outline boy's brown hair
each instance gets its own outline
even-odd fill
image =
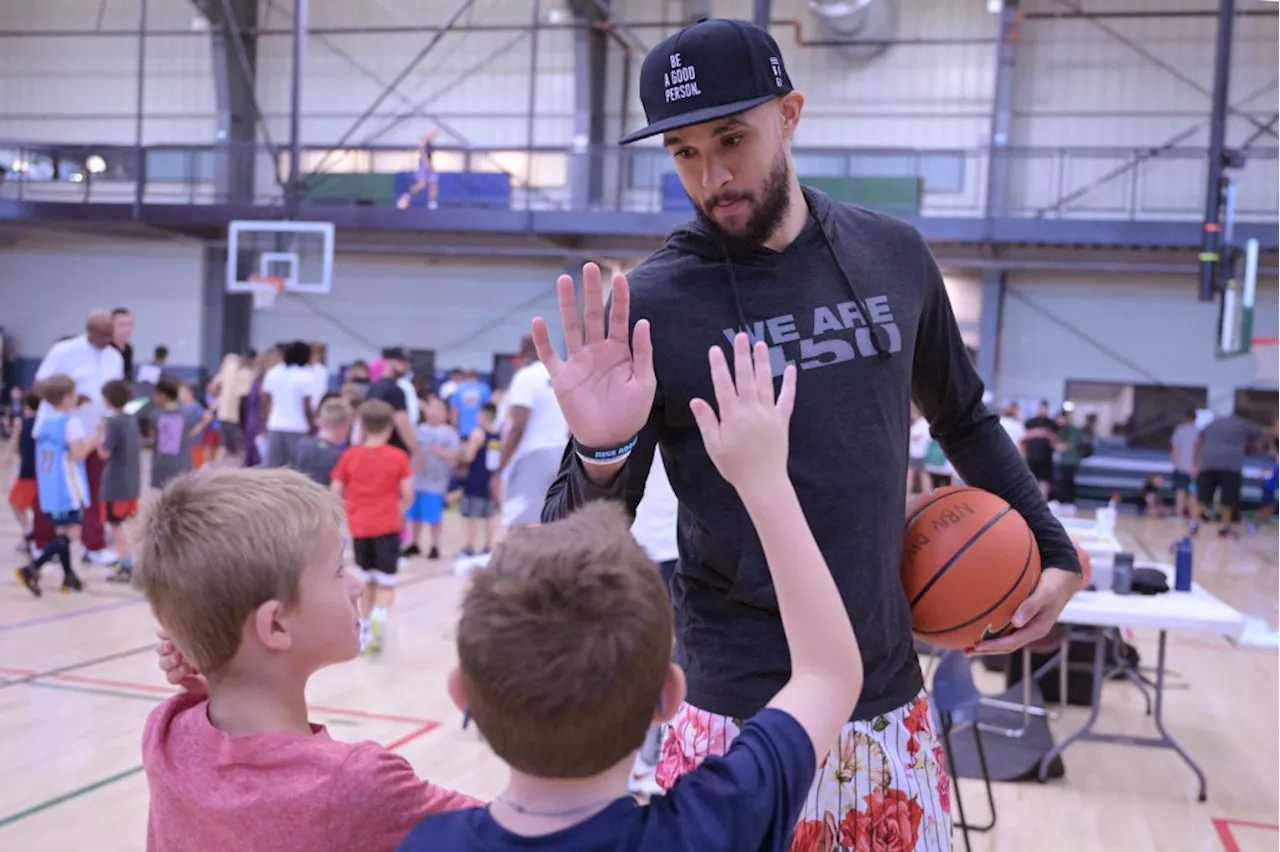
[[[118,379],[106,382],[102,387],[102,395],[105,401],[114,409],[121,411],[131,398],[131,389],[129,383]]]
[[[154,393],[162,397],[167,401],[172,402],[178,401],[181,388],[181,382],[175,377],[171,375],[162,375],[160,379],[154,384]]]
[[[360,421],[365,435],[372,435],[389,431],[392,427],[394,419],[394,410],[389,403],[378,399],[370,399],[361,403],[359,410]]]
[[[318,421],[320,427],[326,429],[343,429],[349,426],[352,419],[352,409],[346,401],[337,397],[329,397],[319,406]]]
[[[63,374],[56,374],[48,377],[38,383],[37,390],[46,403],[56,408],[63,404],[67,398],[76,392],[76,383],[70,376]]]
[[[487,567],[476,570],[462,604],[457,636],[460,673],[472,716],[493,750],[513,768],[540,778],[583,778],[598,774],[621,761],[641,746],[658,705],[672,655],[673,633],[672,605],[657,568],[631,534],[627,519],[618,504],[594,502],[556,523],[515,531],[496,549]]]
[[[215,677],[237,654],[247,618],[263,603],[277,599],[289,607],[298,604],[300,578],[305,567],[341,534],[342,509],[329,491],[293,470],[208,467],[175,478],[162,492],[144,504],[132,538],[136,549],[133,583],[145,595],[157,619],[191,663],[204,674]]]

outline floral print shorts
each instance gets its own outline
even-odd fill
[[[818,761],[818,769],[795,832],[790,852],[947,852],[951,851],[950,779],[944,768],[945,758],[940,737],[934,733],[927,694],[923,692],[905,706],[868,720],[846,723],[835,747]],[[665,790],[709,756],[723,754],[738,734],[743,720],[713,714],[684,703],[666,727],[656,781]]]

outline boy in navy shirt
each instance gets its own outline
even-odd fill
[[[620,509],[595,502],[561,521],[512,533],[475,577],[464,599],[457,634],[459,665],[449,676],[449,692],[460,708],[467,708],[491,747],[510,767],[509,783],[488,807],[430,816],[418,824],[400,847],[402,852],[487,850],[656,850],[786,850],[816,772],[816,754],[825,753],[854,709],[863,681],[859,649],[847,614],[787,474],[788,425],[795,397],[795,367],[787,367],[776,405],[768,351],[762,342],[752,352],[744,333],[735,340],[736,383],[718,346],[709,353],[719,418],[703,399],[690,405],[709,454],[721,476],[736,489],[756,528],[769,565],[791,654],[791,678],[760,713],[746,722],[730,748],[682,777],[666,795],[639,806],[627,793],[629,773],[651,722],[669,720],[686,694],[683,672],[672,660],[673,614],[659,572],[632,535]]]

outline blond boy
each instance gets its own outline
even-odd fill
[[[210,467],[178,477],[143,508],[136,531],[134,580],[174,647],[161,646],[173,678],[189,688],[150,713],[143,734],[143,758],[151,794],[147,847],[154,852],[205,852],[212,849],[331,849],[394,850],[416,819],[433,812],[476,804],[471,798],[418,780],[408,762],[372,742],[346,743],[332,740],[323,727],[309,722],[305,698],[307,680],[318,669],[353,658],[359,652],[359,599],[363,585],[343,569],[342,507],[325,489],[295,471]]]

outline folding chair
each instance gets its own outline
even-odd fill
[[[969,831],[985,832],[991,830],[997,821],[992,785],[983,747],[978,719],[982,696],[974,683],[969,660],[962,651],[943,651],[934,674],[931,693],[933,708],[936,713],[946,750],[949,773],[952,779],[952,792],[960,818],[952,824],[963,831],[966,852],[971,852]],[[967,727],[972,729],[981,774],[985,787],[991,818],[985,826],[967,823],[960,791],[959,778],[955,765],[951,733]]]

